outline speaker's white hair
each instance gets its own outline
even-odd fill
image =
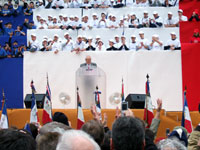
[[[94,141],[92,137],[83,131],[79,130],[69,130],[67,131],[60,137],[59,142],[57,146],[56,150],[73,150],[73,141],[76,140],[77,137],[81,137],[87,140],[92,144],[94,148],[93,150],[100,150],[100,148],[98,144]]]

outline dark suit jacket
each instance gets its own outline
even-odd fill
[[[97,67],[97,64],[96,63],[92,63],[92,61],[90,65],[93,67]],[[88,65],[85,63],[81,64],[80,67],[83,67]]]

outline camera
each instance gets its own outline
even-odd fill
[[[124,116],[125,116],[125,111],[128,110],[128,102],[122,102],[121,115]]]

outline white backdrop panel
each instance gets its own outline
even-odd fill
[[[182,91],[181,93],[182,85],[181,60],[181,51],[139,51],[137,52],[85,52],[78,55],[68,52],[60,52],[56,55],[52,52],[37,52],[33,53],[25,52],[24,63],[24,98],[27,93],[31,93],[30,82],[33,79],[38,93],[45,93],[46,79],[46,74],[48,71],[50,85],[52,93],[52,98],[53,108],[76,108],[75,79],[75,73],[80,64],[84,62],[86,55],[91,55],[93,62],[97,63],[97,65],[105,71],[107,80],[106,96],[106,100],[101,99],[101,104],[106,104],[106,108],[114,108],[116,107],[109,102],[109,97],[115,92],[121,93],[121,79],[124,78],[125,90],[125,97],[130,93],[145,93],[146,74],[150,74],[150,87],[153,104],[156,106],[156,98],[163,98],[163,108],[169,111],[180,111],[182,108]],[[71,98],[71,103],[67,105],[62,104],[59,99],[59,94],[62,92],[68,93]]]

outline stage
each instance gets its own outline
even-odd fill
[[[176,126],[182,125],[181,124],[181,122],[182,112],[165,112],[163,109],[161,112],[161,119],[160,128],[159,126],[157,137],[165,137],[166,129],[167,128],[171,129],[170,130],[170,131]],[[23,127],[27,121],[28,123],[30,119],[30,109],[9,109],[7,110],[9,122],[9,127],[10,127],[14,126],[18,128],[23,128]],[[53,109],[53,114],[58,111],[66,114],[68,118],[71,123],[73,128],[76,128],[77,124],[77,109]],[[115,118],[115,109],[102,109],[102,114],[107,113],[108,117],[108,126],[111,130],[112,127],[112,124]],[[194,127],[199,124],[200,117],[199,112],[195,111],[191,112],[190,113],[192,119],[192,122]],[[135,109],[131,111],[133,111],[136,117],[143,119],[144,111],[143,109]],[[90,110],[86,109],[83,110],[85,121],[91,120],[92,118],[92,116]],[[39,116],[40,122],[41,124],[42,119],[42,115],[43,109],[38,109]],[[0,114],[1,116],[1,111]]]

